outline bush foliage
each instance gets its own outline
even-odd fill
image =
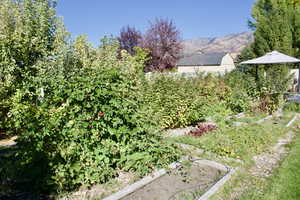
[[[151,116],[161,128],[171,128],[184,127],[188,125],[195,125],[200,121],[204,121],[208,118],[214,118],[211,120],[221,120],[231,114],[250,110],[252,105],[257,99],[255,92],[255,88],[249,87],[249,82],[245,81],[239,73],[232,73],[222,77],[216,77],[209,75],[205,76],[200,74],[196,77],[189,77],[166,74],[153,74],[147,79],[143,85],[143,87],[145,106],[149,116]]]
[[[288,102],[290,103],[286,103],[283,108],[284,111],[291,112],[300,112],[300,104],[296,102]]]
[[[37,189],[56,191],[72,190],[81,186],[105,182],[118,175],[118,170],[132,171],[142,175],[158,167],[164,166],[177,159],[181,153],[174,146],[163,140],[159,130],[193,125],[209,119],[219,121],[231,114],[250,110],[261,94],[256,91],[255,82],[239,72],[233,72],[222,77],[204,76],[200,74],[196,77],[177,76],[161,74],[145,77],[143,71],[145,64],[150,59],[145,49],[135,48],[133,56],[121,49],[116,39],[104,38],[99,47],[93,48],[85,36],[80,36],[73,42],[69,41],[64,26],[55,14],[55,1],[47,0],[23,0],[19,1],[3,0],[0,5],[0,133],[18,134],[18,151],[9,162],[14,166],[0,165],[1,180],[15,180],[20,173]],[[9,173],[12,168],[16,173]]]
[[[20,166],[21,170],[31,169],[37,173],[29,177],[38,180],[43,189],[55,188],[61,190],[70,190],[82,185],[91,185],[97,183],[102,183],[117,175],[118,170],[134,171],[140,174],[144,174],[152,170],[156,167],[163,166],[178,158],[178,150],[163,141],[153,128],[151,122],[142,116],[141,101],[137,78],[138,72],[134,69],[142,69],[144,63],[139,58],[125,54],[120,58],[117,53],[118,47],[112,42],[109,46],[106,40],[98,51],[99,56],[90,68],[82,68],[76,61],[69,58],[70,54],[66,54],[54,59],[40,61],[36,66],[38,76],[31,77],[31,82],[21,90],[17,91],[13,99],[13,108],[11,112],[14,124],[22,133],[18,139]]]

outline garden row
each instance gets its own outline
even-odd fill
[[[196,124],[209,118],[220,123],[225,117],[241,111],[261,109],[258,96],[251,94],[255,88],[241,73],[235,72],[224,77],[200,76],[195,78],[173,77],[158,75],[149,79],[144,77],[142,70],[144,53],[132,56],[124,52],[120,56],[117,43],[112,40],[105,40],[100,48],[96,50],[98,58],[90,61],[90,66],[82,66],[72,50],[40,61],[32,67],[36,69],[34,76],[28,76],[28,81],[11,96],[8,101],[2,102],[8,110],[5,120],[4,129],[7,133],[19,135],[17,143],[19,151],[6,159],[9,163],[1,164],[1,180],[25,179],[35,186],[37,191],[47,192],[73,190],[84,185],[93,185],[97,183],[104,183],[117,176],[119,170],[131,171],[143,175],[158,167],[162,167],[180,158],[180,152],[175,145],[163,139],[162,130],[170,128],[183,127]],[[217,144],[222,148],[226,148],[225,144]]]
[[[242,118],[227,120],[224,124],[220,124],[215,128],[202,133],[200,136],[194,133],[193,131],[189,134],[169,139],[173,142],[187,144],[204,150],[205,151],[213,153],[218,156],[232,158],[244,161],[250,161],[252,157],[266,150],[267,147],[277,142],[278,138],[286,134],[291,129],[285,126],[293,117],[296,114],[288,112],[284,112],[283,116],[274,116],[270,119],[259,122],[258,117],[263,120],[263,115],[253,115],[253,113],[248,116]]]
[[[238,115],[238,118],[233,117],[230,119],[226,120],[224,124],[215,124],[212,129],[201,129],[206,125],[212,125],[212,123],[199,123],[198,128],[202,130],[202,134],[195,134],[194,130],[184,136],[167,139],[184,149],[183,150],[184,155],[188,155],[189,161],[196,160],[202,160],[205,158],[211,160],[216,160],[220,163],[242,168],[246,165],[252,165],[252,157],[268,151],[272,145],[276,143],[280,137],[285,136],[291,129],[287,124],[295,126],[295,113],[284,111],[283,115],[279,113],[271,117],[264,114],[244,113],[244,115]],[[201,175],[191,178],[186,186],[182,185],[178,188],[183,178],[177,180],[176,184],[169,188],[169,184],[162,183],[173,176],[171,175],[160,177],[156,172],[126,187],[122,182],[115,183],[104,191],[96,188],[103,188],[106,184],[95,187],[91,190],[87,191],[89,195],[102,198],[120,189],[120,191],[106,198],[111,199],[127,196],[124,199],[130,199],[145,198],[145,196],[150,199],[155,198],[166,199],[168,195],[177,195],[190,196],[190,199],[197,199],[216,182],[211,182],[211,185],[204,188],[198,189],[192,187],[191,179],[203,178],[203,175],[209,177],[209,180],[214,179],[210,169]],[[189,166],[192,164],[186,161],[183,164]],[[131,176],[129,183],[136,180]],[[160,196],[163,190],[164,197]],[[204,185],[204,181],[199,181]],[[189,172],[184,176],[190,175]],[[288,106],[290,111],[291,106]],[[152,192],[149,193],[149,188]]]
[[[118,42],[114,39],[104,38],[99,47],[94,48],[81,37],[74,42],[70,42],[65,28],[55,14],[55,1],[42,0],[38,1],[25,0],[21,1],[2,0],[0,4],[1,21],[0,34],[0,136],[18,135],[17,149],[1,159],[0,167],[1,185],[12,186],[21,179],[23,186],[28,186],[36,191],[47,193],[75,190],[81,186],[87,186],[106,182],[118,176],[119,171],[134,172],[142,176],[156,168],[165,166],[179,158],[182,152],[175,145],[164,139],[161,133],[163,129],[183,127],[210,119],[221,123],[226,116],[247,110],[273,112],[278,104],[278,98],[266,95],[257,88],[253,78],[241,72],[233,72],[222,77],[202,76],[192,78],[157,75],[149,79],[145,77],[143,69],[149,57],[145,49],[135,48],[135,56],[120,49]]]
[[[235,113],[252,109],[257,105],[257,100],[241,90],[234,92],[235,88],[226,83],[234,73],[225,78],[206,76],[189,79],[184,77],[172,78],[162,75],[149,79],[144,78],[141,72],[127,70],[131,65],[142,66],[135,57],[128,56],[120,59],[116,53],[117,49],[106,46],[98,51],[117,56],[108,58],[104,57],[90,68],[82,68],[68,65],[60,60],[47,60],[40,65],[39,74],[29,85],[18,91],[14,97],[10,109],[12,123],[19,136],[17,142],[18,150],[16,154],[12,154],[1,161],[1,180],[25,180],[29,182],[31,188],[33,184],[36,190],[47,193],[55,191],[70,191],[82,186],[87,186],[106,182],[118,176],[119,170],[133,172],[141,176],[157,168],[165,166],[179,158],[181,154],[179,149],[173,143],[163,139],[162,129],[181,127],[192,125],[210,118],[220,123],[224,123],[224,118]],[[208,136],[204,143],[208,146],[220,147],[216,152],[227,154],[234,157],[246,151],[246,147],[240,153],[229,149],[226,141],[230,143],[231,139],[220,130],[218,136],[228,139],[219,144],[211,144],[217,141],[214,137]],[[254,135],[251,144],[255,144],[256,139]],[[245,95],[236,99],[235,95]],[[63,72],[66,67],[71,70]],[[236,141],[235,145],[238,146],[240,141]],[[257,132],[257,136],[263,135]]]
[[[218,141],[209,144],[205,148],[219,155],[240,158],[244,163],[236,163],[231,160],[221,159],[224,162],[230,162],[230,165],[238,167],[237,172],[224,187],[219,190],[212,199],[291,199],[299,199],[298,185],[296,179],[299,179],[299,170],[297,170],[299,163],[296,158],[299,154],[299,118],[297,118],[298,113],[290,111],[294,111],[298,110],[299,106],[290,104],[285,107],[289,112],[285,112],[282,117],[276,117],[259,124],[253,123],[249,123],[248,127],[237,127],[234,132],[230,128],[224,131],[225,141],[229,137],[233,140],[227,143],[227,148],[232,152],[236,152],[236,154],[231,154],[226,151],[226,153],[215,151],[221,147],[212,145],[218,145],[219,141],[223,141],[222,137],[216,132],[210,135],[216,134],[214,138]],[[195,139],[191,143],[191,139],[179,138],[177,141],[204,148],[205,144],[205,137]],[[251,127],[256,127],[251,132],[247,132]],[[240,145],[235,145],[236,141],[239,141]],[[252,143],[254,135],[256,141]],[[206,137],[212,137],[207,134]],[[243,131],[238,134],[238,131]]]

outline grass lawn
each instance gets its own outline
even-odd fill
[[[257,188],[255,187],[245,192],[239,199],[244,200],[256,199],[269,200],[300,200],[300,136],[298,132],[296,140],[293,144],[290,145],[290,151],[289,155],[285,158],[281,164],[274,172],[272,176],[268,178],[268,179],[264,185],[263,191],[257,193]]]

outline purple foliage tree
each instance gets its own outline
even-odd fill
[[[181,42],[180,32],[179,31],[172,20],[166,19],[157,18],[154,22],[150,22],[150,28],[146,32],[143,38],[142,43],[142,47],[148,49],[150,52],[151,59],[146,65],[145,71],[152,71],[154,70],[159,71],[163,71],[171,69],[175,67],[179,57],[180,50],[182,49]]]
[[[126,26],[127,27],[123,27],[120,32],[120,37],[119,35],[118,40],[120,43],[120,48],[125,50],[131,54],[132,55],[134,55],[135,54],[134,47],[139,46],[140,43],[142,39],[142,34],[136,29],[134,27]]]

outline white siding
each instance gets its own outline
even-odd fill
[[[233,66],[234,67],[235,66],[233,58],[228,54],[226,54],[222,59],[221,66],[225,66],[232,67]]]
[[[232,66],[178,66],[178,72],[183,73],[195,73],[199,72],[212,73],[219,73],[224,74],[227,70],[227,72],[231,71],[236,67]]]

